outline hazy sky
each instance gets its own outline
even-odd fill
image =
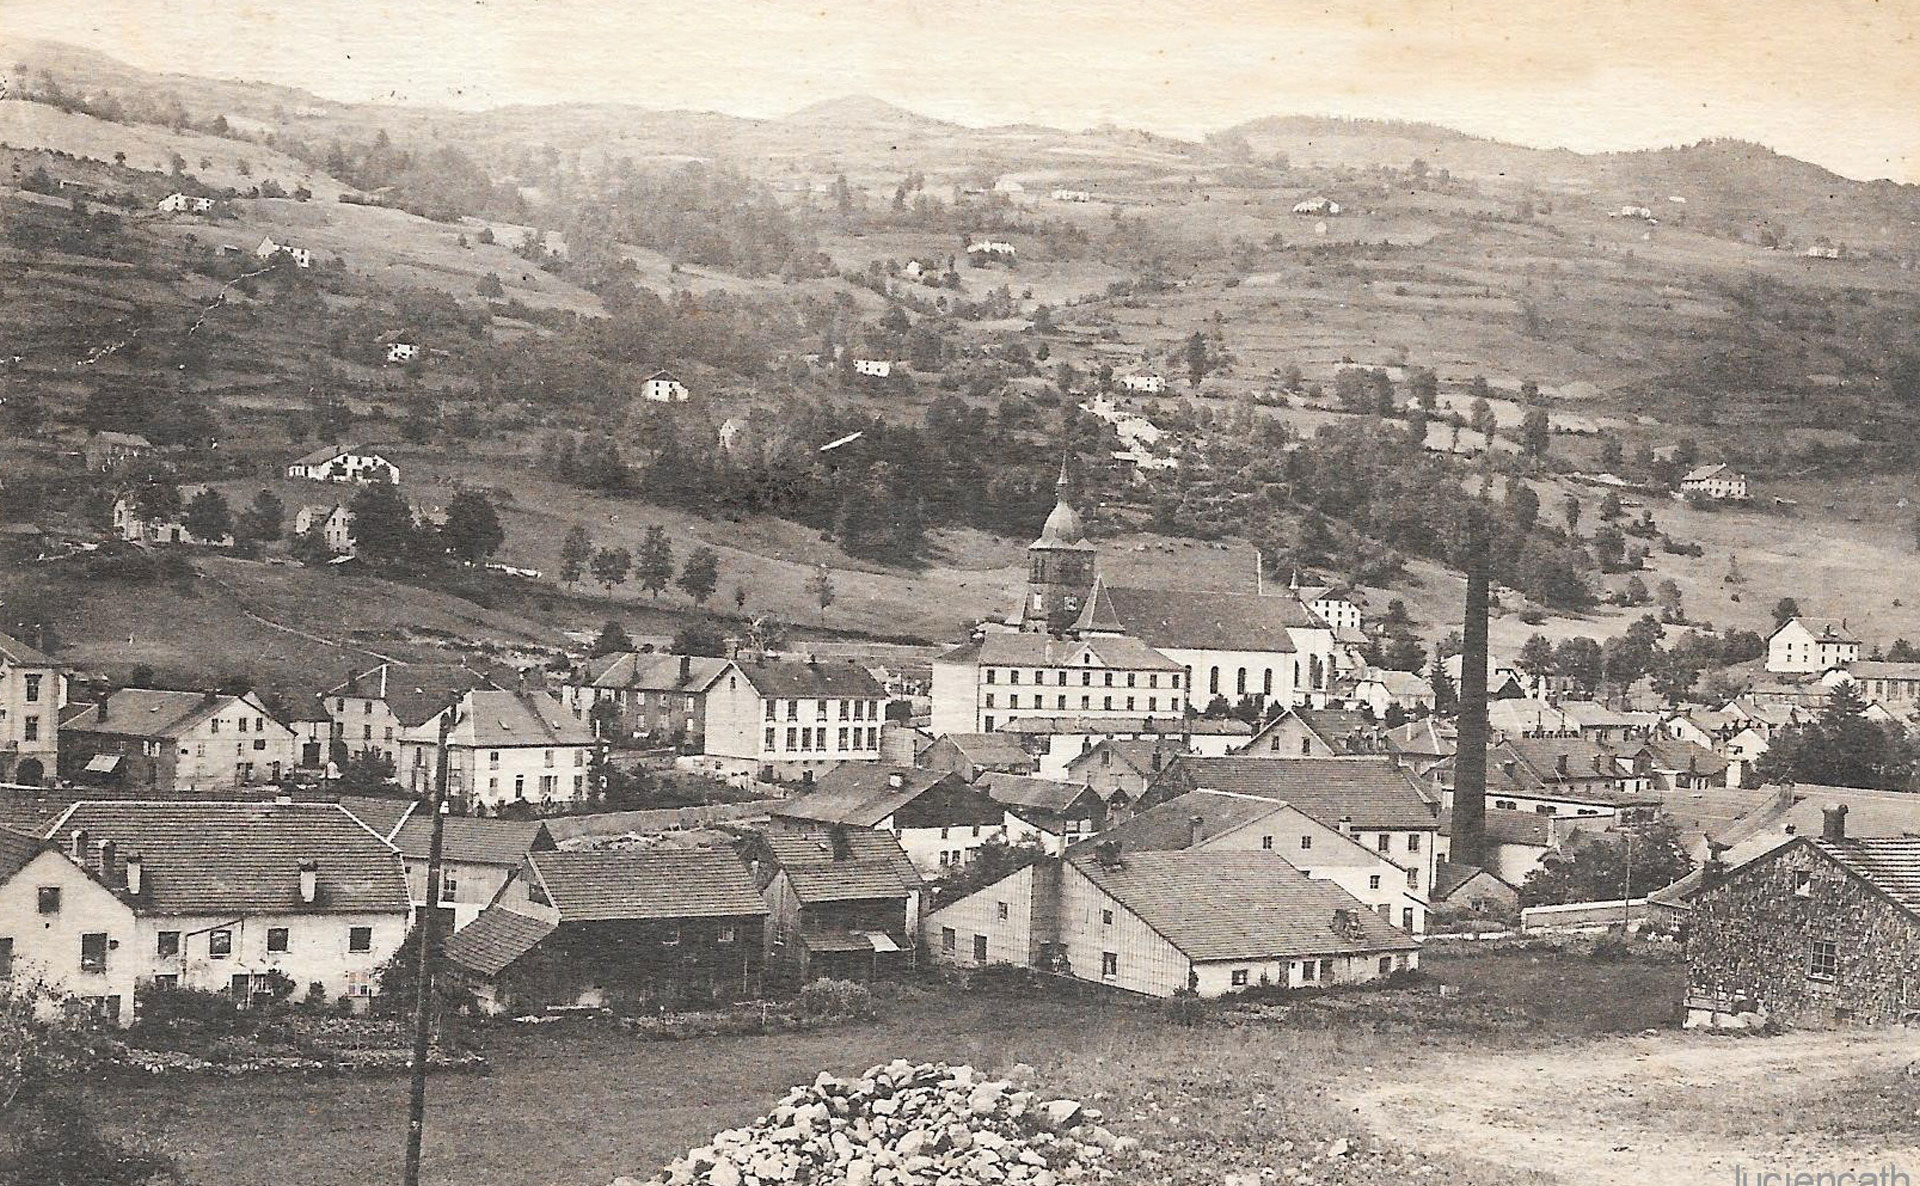
[[[1528,144],[1601,150],[1683,143],[1714,135],[1753,139],[1851,176],[1920,180],[1920,0],[1378,0],[1336,5],[1253,0],[934,0],[231,0],[0,0],[0,31],[84,43],[145,68],[280,82],[348,101],[374,98],[470,108],[586,99],[775,116],[818,100],[863,92],[962,123],[1029,121],[1076,128],[1108,121],[1189,137],[1266,114],[1329,114],[1425,120]]]

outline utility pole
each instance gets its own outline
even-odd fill
[[[432,979],[437,937],[445,812],[450,759],[448,743],[457,706],[450,706],[441,716],[435,785],[430,801],[432,821],[424,904],[417,922],[416,987],[407,1144],[402,1186],[420,1186],[429,1047],[432,1018]]]

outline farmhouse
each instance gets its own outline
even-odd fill
[[[452,707],[443,708],[417,726],[406,728],[400,735],[399,779],[410,791],[422,795],[431,789],[439,758],[441,718],[451,716],[446,737],[449,795],[492,810],[514,803],[552,805],[582,802],[593,793],[591,766],[600,746],[589,730],[546,692],[484,688],[466,691]]]
[[[443,818],[441,886],[438,905],[447,922],[443,934],[458,931],[474,921],[497,898],[501,889],[532,853],[550,852],[556,846],[544,823],[538,820],[514,820],[448,815]],[[427,879],[433,818],[427,808],[413,809],[415,800],[406,802],[407,816],[384,835],[400,851],[404,862],[410,899],[416,910],[427,905]]]
[[[1160,394],[1167,390],[1167,381],[1162,375],[1151,373],[1137,373],[1121,376],[1118,380],[1119,385],[1126,391],[1142,394]]]
[[[407,731],[419,729],[473,690],[495,687],[485,674],[465,666],[450,663],[384,664],[350,675],[346,680],[322,693],[323,706],[332,720],[330,749],[337,748],[343,761],[347,755],[382,757],[398,777],[402,769],[401,738]],[[423,793],[431,788],[429,770],[410,786]]]
[[[96,704],[68,704],[60,728],[59,766],[63,779],[91,785],[164,793],[219,790],[276,782],[295,766],[294,732],[274,717],[255,695],[125,688],[104,694]]]
[[[615,745],[670,744],[700,753],[705,747],[708,693],[729,664],[723,659],[662,653],[621,652],[597,657],[568,677],[560,690],[561,700],[576,718],[590,723],[597,734]],[[595,709],[604,704],[613,715],[610,723],[598,718]]]
[[[880,757],[879,733],[886,702],[885,690],[866,668],[851,662],[762,658],[735,660],[707,686],[705,753],[727,771],[755,774],[766,782],[779,778],[808,782],[843,763],[876,763]]]
[[[378,453],[356,446],[334,445],[317,449],[291,462],[286,468],[286,476],[291,479],[349,483],[381,483],[398,484],[400,479],[397,467]]]
[[[117,498],[113,507],[112,524],[114,535],[120,539],[135,543],[171,544],[216,547],[231,547],[234,541],[230,533],[214,538],[200,538],[185,525],[183,511],[198,497],[210,488],[203,485],[185,485],[178,488],[176,502],[178,510],[158,515],[142,510],[134,495],[124,494]]]
[[[60,998],[78,1003],[92,1016],[114,1024],[129,1025],[134,1017],[135,990],[143,969],[137,946],[138,925],[132,909],[96,872],[46,840],[0,827],[0,986],[40,984]],[[81,860],[94,858],[90,849]]]
[[[391,341],[386,344],[385,359],[388,363],[403,364],[417,361],[421,355],[421,348],[417,343],[406,341]]]
[[[770,913],[766,930],[766,965],[770,974],[800,984],[821,976],[865,980],[904,974],[914,966],[925,883],[892,833],[868,829],[835,827],[815,832],[761,832],[750,836],[742,847],[751,875]]]
[[[990,773],[983,776],[977,785],[1005,810],[1005,840],[1010,845],[1033,843],[1051,855],[1059,855],[1067,846],[1100,832],[1108,822],[1107,803],[1086,784],[1007,773]]]
[[[1062,189],[1052,190],[1050,196],[1052,200],[1059,201],[1081,203],[1093,201],[1093,196],[1090,191],[1077,189]]]
[[[652,849],[530,852],[490,907],[446,941],[444,952],[458,979],[474,992],[485,1012],[526,1012],[552,1007],[633,1007],[745,996],[759,987],[763,953],[762,930],[768,910],[746,869],[730,849]]]
[[[293,524],[293,534],[295,538],[306,536],[318,529],[321,540],[329,554],[352,556],[357,549],[353,533],[353,514],[345,503],[305,505],[296,513]]]
[[[890,360],[879,359],[857,358],[853,362],[853,369],[857,374],[869,377],[881,378],[890,377],[894,363]]]
[[[1303,215],[1321,215],[1338,216],[1343,212],[1340,204],[1323,197],[1300,201],[1291,208],[1293,213]]]
[[[111,471],[127,463],[152,456],[155,452],[155,446],[143,435],[113,431],[101,431],[90,435],[82,450],[88,469],[94,472]]]
[[[971,783],[990,773],[1030,775],[1038,771],[1040,762],[1025,746],[1030,743],[1028,736],[1004,731],[1000,732],[949,734],[936,739],[913,764],[936,770],[950,772]]]
[[[1728,501],[1745,501],[1751,498],[1747,477],[1723,464],[1714,464],[1690,470],[1681,478],[1680,489],[1683,494]]]
[[[970,260],[991,259],[995,260],[1010,261],[1016,257],[1017,251],[1013,244],[1004,241],[987,240],[969,243],[964,250]]]
[[[63,671],[50,657],[5,634],[0,634],[0,783],[40,786],[58,766],[60,715],[66,703],[66,680]]]
[[[675,403],[686,402],[690,396],[689,390],[683,382],[667,370],[655,370],[641,379],[641,395],[645,401],[660,403]]]
[[[1686,947],[1689,976],[1686,1001],[1689,1024],[1706,1024],[1752,1012],[1789,1025],[1880,1024],[1912,1020],[1920,1007],[1920,837],[1853,838],[1847,835],[1845,806],[1826,808],[1820,834],[1801,837],[1723,873],[1711,865],[1692,904]]]
[[[1850,666],[1860,658],[1860,639],[1848,629],[1845,619],[1816,618],[1796,616],[1781,624],[1768,640],[1766,670],[1778,674],[1812,674]]]
[[[175,191],[159,201],[156,205],[157,210],[164,213],[175,213],[184,212],[205,213],[213,210],[215,203],[213,198],[189,195]]]
[[[270,236],[264,238],[254,251],[256,257],[262,259],[273,259],[283,254],[298,267],[303,269],[310,268],[314,259],[310,249],[286,244],[276,243]]]
[[[1417,966],[1419,940],[1389,925],[1336,885],[1306,877],[1275,853],[1183,851],[1123,853],[1116,845],[1098,845],[1091,851],[1035,863],[928,916],[927,941],[941,961],[968,966],[1010,963],[1164,999],[1187,990],[1209,999],[1261,985],[1300,986],[1365,982]]]
[[[875,763],[848,763],[822,776],[811,793],[776,803],[771,809],[771,826],[777,829],[807,832],[838,828],[879,830],[893,835],[917,868],[926,872],[963,866],[975,849],[1004,836],[1004,810],[983,790],[969,785],[956,774],[918,768],[888,768]]]

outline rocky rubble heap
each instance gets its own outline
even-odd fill
[[[719,1132],[710,1143],[674,1161],[651,1181],[669,1186],[770,1186],[777,1183],[810,1183],[825,1186],[981,1186],[1006,1183],[1045,1186],[1104,1180],[1112,1176],[1105,1159],[1137,1144],[1102,1127],[1100,1113],[1069,1099],[1044,1099],[1008,1080],[981,1081],[971,1067],[896,1061],[846,1081],[823,1073],[811,1086],[794,1088],[766,1117],[748,1126]],[[642,1186],[637,1179],[621,1178],[612,1186]]]

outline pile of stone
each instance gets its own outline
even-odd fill
[[[727,1130],[668,1165],[652,1182],[669,1186],[771,1186],[782,1182],[863,1186],[984,1186],[1005,1183],[1044,1186],[1103,1180],[1113,1175],[1107,1159],[1136,1146],[1132,1138],[1118,1137],[1101,1124],[1101,1113],[1068,1099],[1046,1099],[1007,1080],[981,1080],[971,1067],[894,1061],[849,1081],[822,1074],[812,1085],[792,1089],[766,1117],[746,1127]],[[638,1179],[620,1178],[612,1186],[642,1186]]]

